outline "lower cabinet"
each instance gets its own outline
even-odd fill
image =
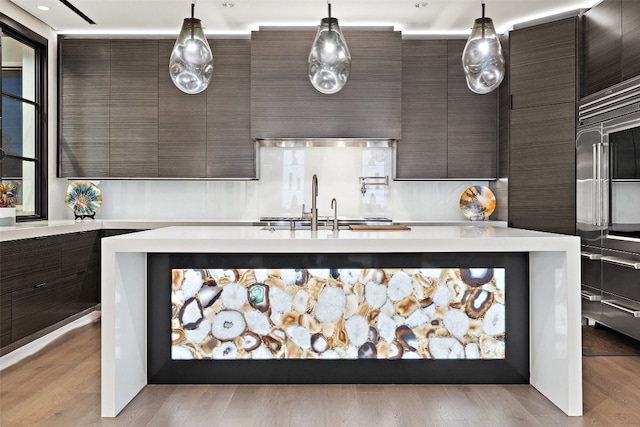
[[[11,296],[10,292],[5,294],[0,294],[0,347],[3,347],[11,343],[11,315],[12,305]]]
[[[88,231],[12,241],[2,242],[0,251],[2,255],[0,273],[0,347],[4,347],[29,336],[73,315],[99,304],[100,231]],[[44,264],[47,268],[38,268]]]
[[[13,342],[25,337],[57,322],[63,319],[59,302],[60,298],[60,284],[57,280],[50,282],[43,282],[31,287],[12,292],[11,298],[12,302],[11,340]]]

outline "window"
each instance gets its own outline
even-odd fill
[[[44,219],[47,215],[46,185],[47,181],[47,163],[46,159],[47,147],[46,80],[47,72],[47,40],[0,13],[0,88],[2,100],[0,107],[1,127],[2,133],[0,143],[0,178],[3,183],[10,183],[15,187],[17,220]]]

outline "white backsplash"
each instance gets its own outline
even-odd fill
[[[302,148],[264,148],[260,148],[259,163],[260,181],[221,181],[115,180],[96,182],[103,195],[103,203],[95,219],[128,220],[223,220],[257,221],[261,216],[300,216],[303,202],[308,212],[311,204],[311,180],[314,173],[318,175],[318,211],[320,216],[332,216],[331,199],[335,197],[338,203],[338,215],[344,217],[387,217],[397,221],[466,221],[459,208],[459,198],[463,191],[471,185],[488,185],[486,181],[392,181],[393,153],[391,148],[324,147]],[[73,213],[64,206],[64,185],[54,185],[50,202],[50,219],[73,219]],[[361,192],[359,176],[390,176],[389,186],[368,186],[364,197]],[[68,184],[67,180],[55,179],[62,184]]]

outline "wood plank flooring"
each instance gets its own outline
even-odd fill
[[[98,322],[67,334],[37,354],[0,372],[0,426],[14,427],[51,426],[260,426],[471,426],[607,426],[640,425],[640,356],[609,356],[583,357],[584,399],[584,417],[567,417],[530,385],[223,385],[149,385],[114,419],[100,418],[100,327]]]

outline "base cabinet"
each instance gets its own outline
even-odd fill
[[[3,242],[0,247],[1,260],[0,277],[0,347],[4,347],[28,337],[69,317],[99,304],[100,236],[99,231],[82,232]]]

